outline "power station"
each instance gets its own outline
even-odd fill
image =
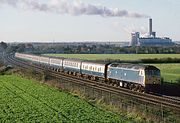
[[[140,32],[132,32],[131,35],[131,40],[130,45],[133,46],[170,46],[175,44],[171,41],[173,40],[167,37],[159,38],[161,37],[156,37],[156,32],[153,32],[152,25],[152,20],[150,17],[149,22],[149,31],[148,36],[144,37],[142,37],[140,36]]]

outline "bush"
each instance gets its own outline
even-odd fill
[[[179,78],[176,80],[179,85],[180,83],[180,78]]]

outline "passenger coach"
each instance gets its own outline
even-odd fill
[[[82,62],[81,71],[82,74],[88,76],[89,78],[94,80],[105,79],[106,77],[107,64],[100,63],[88,62]]]
[[[63,62],[63,68],[64,72],[65,72],[75,75],[79,75],[81,72],[81,63],[82,61],[81,60],[73,59],[64,59]]]

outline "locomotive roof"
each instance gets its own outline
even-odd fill
[[[123,63],[113,63],[109,66],[114,67],[124,68],[133,69],[145,69],[148,65],[139,64],[135,64]]]

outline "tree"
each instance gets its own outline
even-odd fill
[[[6,43],[5,42],[1,42],[0,44],[0,48],[1,46],[4,50],[8,47]]]

